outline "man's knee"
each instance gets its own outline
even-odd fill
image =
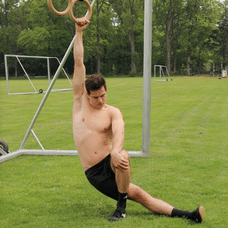
[[[127,167],[128,165],[127,169],[131,170],[130,169],[130,157],[127,151],[123,150],[122,150],[119,152],[123,159],[128,161]],[[121,168],[117,166],[116,167],[114,163],[113,162],[113,161],[111,157],[111,164],[110,162],[111,166],[111,167],[114,173],[116,173],[117,170],[121,170]],[[125,162],[125,166],[126,168],[126,164]]]
[[[130,161],[130,156],[126,150],[121,150],[120,153],[123,157],[125,159],[129,161]]]

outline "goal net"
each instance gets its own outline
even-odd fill
[[[15,55],[4,55],[5,65],[5,70],[7,86],[7,94],[9,95],[13,95],[34,94],[44,93],[46,92],[42,87],[48,88],[51,82],[51,65],[50,61],[56,65],[56,63],[59,67],[60,62],[58,58],[56,57],[37,56]],[[9,58],[14,58],[14,65],[16,66],[20,65],[20,71],[24,72],[22,73],[24,79],[25,77],[25,80],[23,80],[23,86],[15,88],[10,88],[9,77],[9,66],[11,66],[10,68],[12,71],[12,64],[9,63]],[[37,65],[37,60],[41,66],[42,64],[42,68],[46,69],[42,76],[38,76],[34,74],[36,73],[30,70],[29,74],[27,70],[29,64],[32,65]],[[66,88],[62,88],[54,89],[50,90],[53,92],[72,90],[72,83],[63,67],[62,70],[62,74],[64,78],[68,81]],[[44,83],[46,84],[41,86],[39,82],[36,86],[34,80],[38,78],[47,78],[49,83]],[[11,94],[10,89],[13,90],[17,90],[12,93]],[[25,58],[28,61],[24,61]],[[16,68],[14,72],[17,72]]]
[[[154,80],[157,81],[168,81],[170,79],[171,81],[170,77],[167,67],[162,65],[154,65]]]

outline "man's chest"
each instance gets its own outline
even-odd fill
[[[107,110],[103,109],[105,110],[94,111],[92,112],[89,110],[85,109],[81,109],[80,111],[73,114],[73,124],[74,128],[80,129],[80,131],[90,131],[98,133],[104,133],[108,131],[111,131],[111,117]]]

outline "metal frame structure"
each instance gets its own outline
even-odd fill
[[[127,151],[131,157],[150,157],[150,119],[151,97],[151,68],[152,46],[152,0],[145,0],[144,15],[144,52],[143,75],[143,113],[142,136],[142,151]],[[19,150],[0,157],[0,163],[18,156],[23,155],[71,155],[75,156],[79,153],[75,150],[45,150],[39,141],[32,129],[41,110],[59,74],[61,69],[70,53],[75,39],[75,35],[60,64],[55,74],[53,79],[50,84],[48,89],[41,102],[37,110],[27,131],[19,149]],[[40,150],[28,149],[24,149],[24,146],[27,140],[30,133],[32,133],[41,148]],[[91,6],[93,7],[95,0],[92,0]]]
[[[56,59],[60,65],[60,62],[58,58],[56,57],[37,56],[16,55],[14,55],[6,54],[5,56],[4,54],[5,70],[7,86],[7,94],[10,95],[16,95],[35,94],[39,94],[31,81],[29,76],[19,58],[27,58],[42,59],[46,59],[47,61],[47,72],[49,84],[49,86],[51,82],[50,65],[50,59]],[[30,92],[14,93],[10,93],[9,90],[9,78],[8,65],[7,58],[10,57],[15,57],[19,63],[26,76],[34,90],[34,92]],[[68,90],[72,90],[72,88],[68,88],[66,89],[52,89],[51,92],[64,91]],[[63,71],[71,86],[72,86],[72,83],[63,67],[62,69]],[[44,93],[47,91],[43,91]]]
[[[7,155],[9,153],[5,152],[0,146],[0,155]]]
[[[165,68],[167,73],[168,77],[170,77],[167,67],[168,66],[158,65],[154,65],[154,80],[156,81],[168,81],[168,79],[165,79],[165,75],[163,69],[164,68]],[[160,80],[156,80],[156,68],[159,67],[160,76]],[[164,79],[162,80],[162,75]]]

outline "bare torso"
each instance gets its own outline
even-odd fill
[[[91,167],[98,163],[106,157],[111,151],[112,147],[111,143],[112,139],[112,134],[111,115],[113,107],[105,104],[101,109],[94,109],[90,104],[86,96],[86,93],[84,93],[81,98],[81,103],[75,102],[73,109],[73,132],[74,140],[80,159],[83,169],[86,170]]]

